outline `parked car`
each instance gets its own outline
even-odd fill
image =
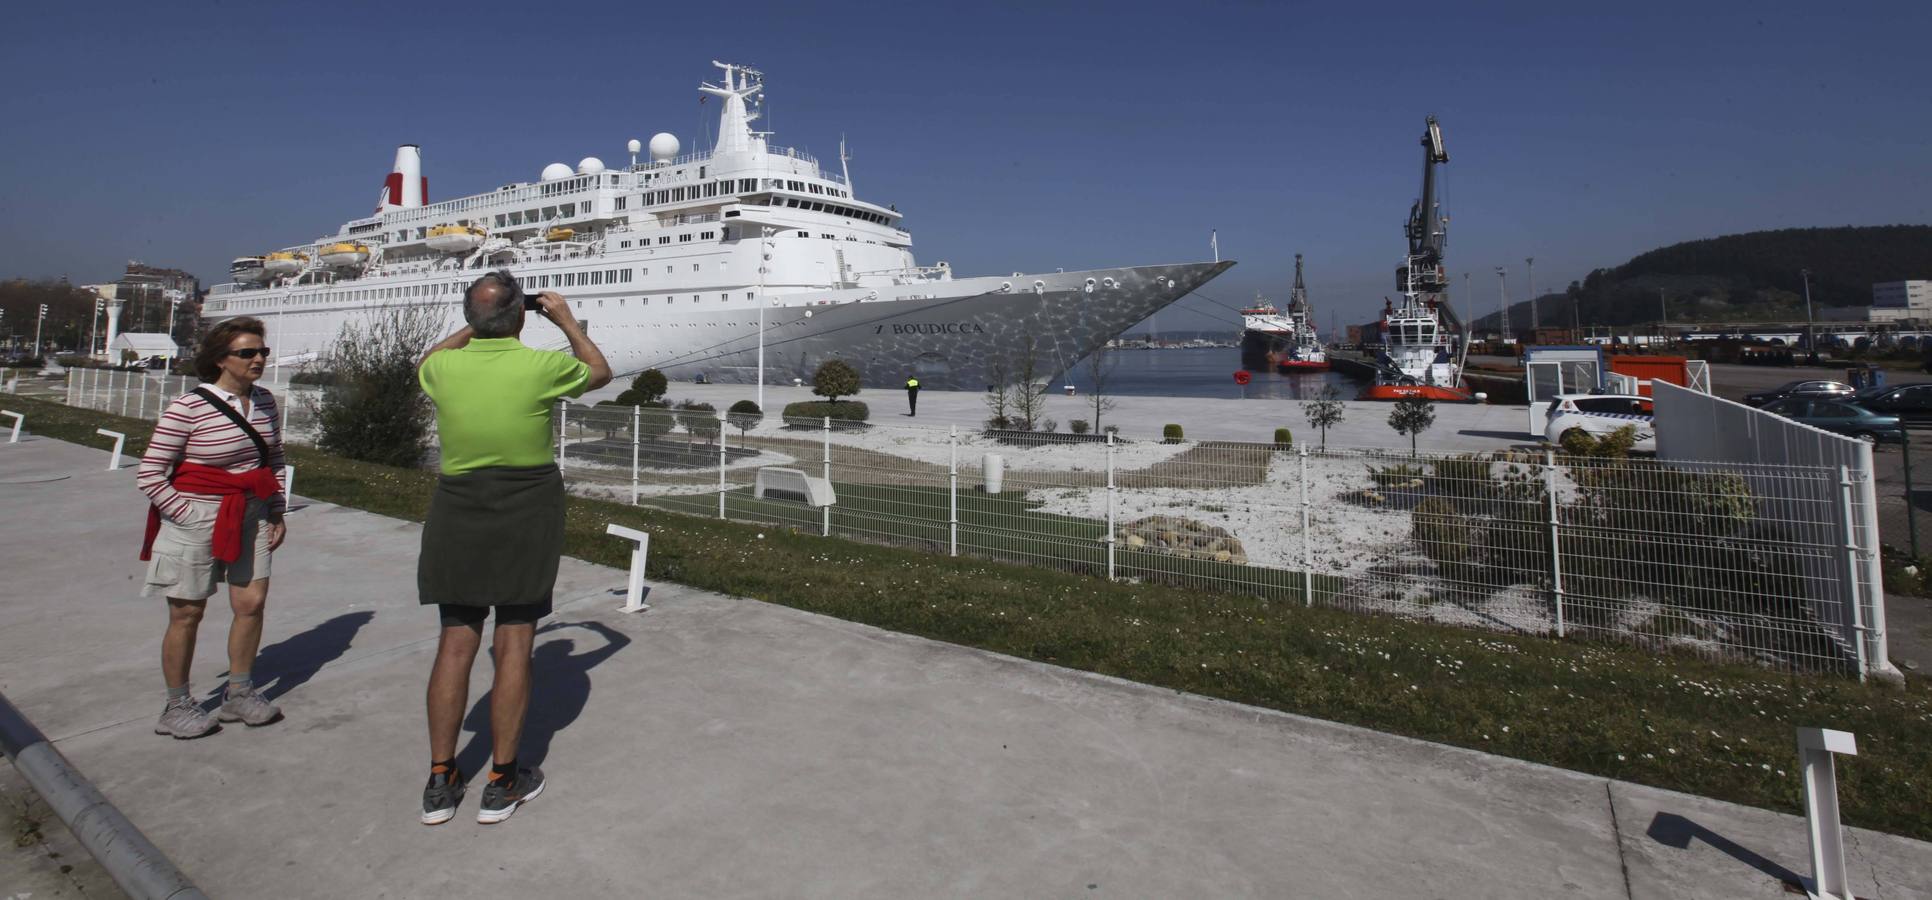
[[[1646,397],[1618,395],[1564,394],[1553,397],[1547,411],[1545,438],[1552,443],[1560,443],[1566,434],[1577,431],[1599,437],[1610,434],[1625,426],[1634,426],[1636,439],[1631,449],[1650,452],[1656,451],[1656,438],[1653,401]]]
[[[1854,394],[1851,401],[1861,407],[1877,413],[1897,416],[1908,426],[1932,426],[1932,383],[1908,383],[1899,385],[1881,386],[1867,389]]]
[[[1764,410],[1804,424],[1869,442],[1903,442],[1904,432],[1899,417],[1870,411],[1848,401],[1836,400],[1790,398],[1772,402],[1763,407]]]
[[[1768,403],[1786,398],[1821,399],[1843,399],[1852,394],[1854,389],[1850,385],[1840,382],[1825,380],[1800,380],[1788,382],[1776,388],[1746,395],[1744,402],[1748,405],[1761,407]]]

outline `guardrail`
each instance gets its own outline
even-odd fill
[[[0,748],[26,780],[127,895],[138,900],[207,900],[205,895],[156,848],[134,824],[100,793],[4,695],[0,695]]]

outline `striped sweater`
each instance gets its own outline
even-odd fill
[[[240,473],[260,467],[260,456],[251,438],[199,394],[191,392],[172,401],[163,412],[138,469],[137,485],[168,520],[179,523],[200,503],[202,511],[212,515],[220,497],[181,493],[168,481],[176,466],[184,461]],[[248,421],[268,444],[270,466],[281,482],[284,464],[278,409],[272,393],[257,385],[252,390]],[[239,410],[236,397],[210,383],[202,385]],[[284,510],[284,495],[278,494],[271,501],[271,518],[279,519]]]

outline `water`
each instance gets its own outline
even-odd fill
[[[1263,369],[1251,370],[1251,382],[1244,386],[1236,383],[1232,375],[1242,368],[1239,347],[1217,348],[1142,350],[1126,349],[1111,352],[1115,366],[1106,391],[1113,395],[1198,397],[1234,399],[1312,399],[1327,385],[1335,386],[1343,399],[1354,399],[1368,381],[1335,371],[1285,374]],[[1084,394],[1090,393],[1093,387],[1085,360],[1052,385],[1056,391],[1071,382]]]

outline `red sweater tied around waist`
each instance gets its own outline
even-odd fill
[[[230,563],[239,559],[244,518],[248,499],[272,499],[281,489],[272,471],[265,466],[238,473],[231,473],[221,468],[182,462],[170,482],[175,489],[184,493],[221,496],[221,500],[213,530],[212,555],[214,559]],[[159,508],[151,505],[140,557],[142,561],[150,560],[152,546],[160,528],[161,516]]]

